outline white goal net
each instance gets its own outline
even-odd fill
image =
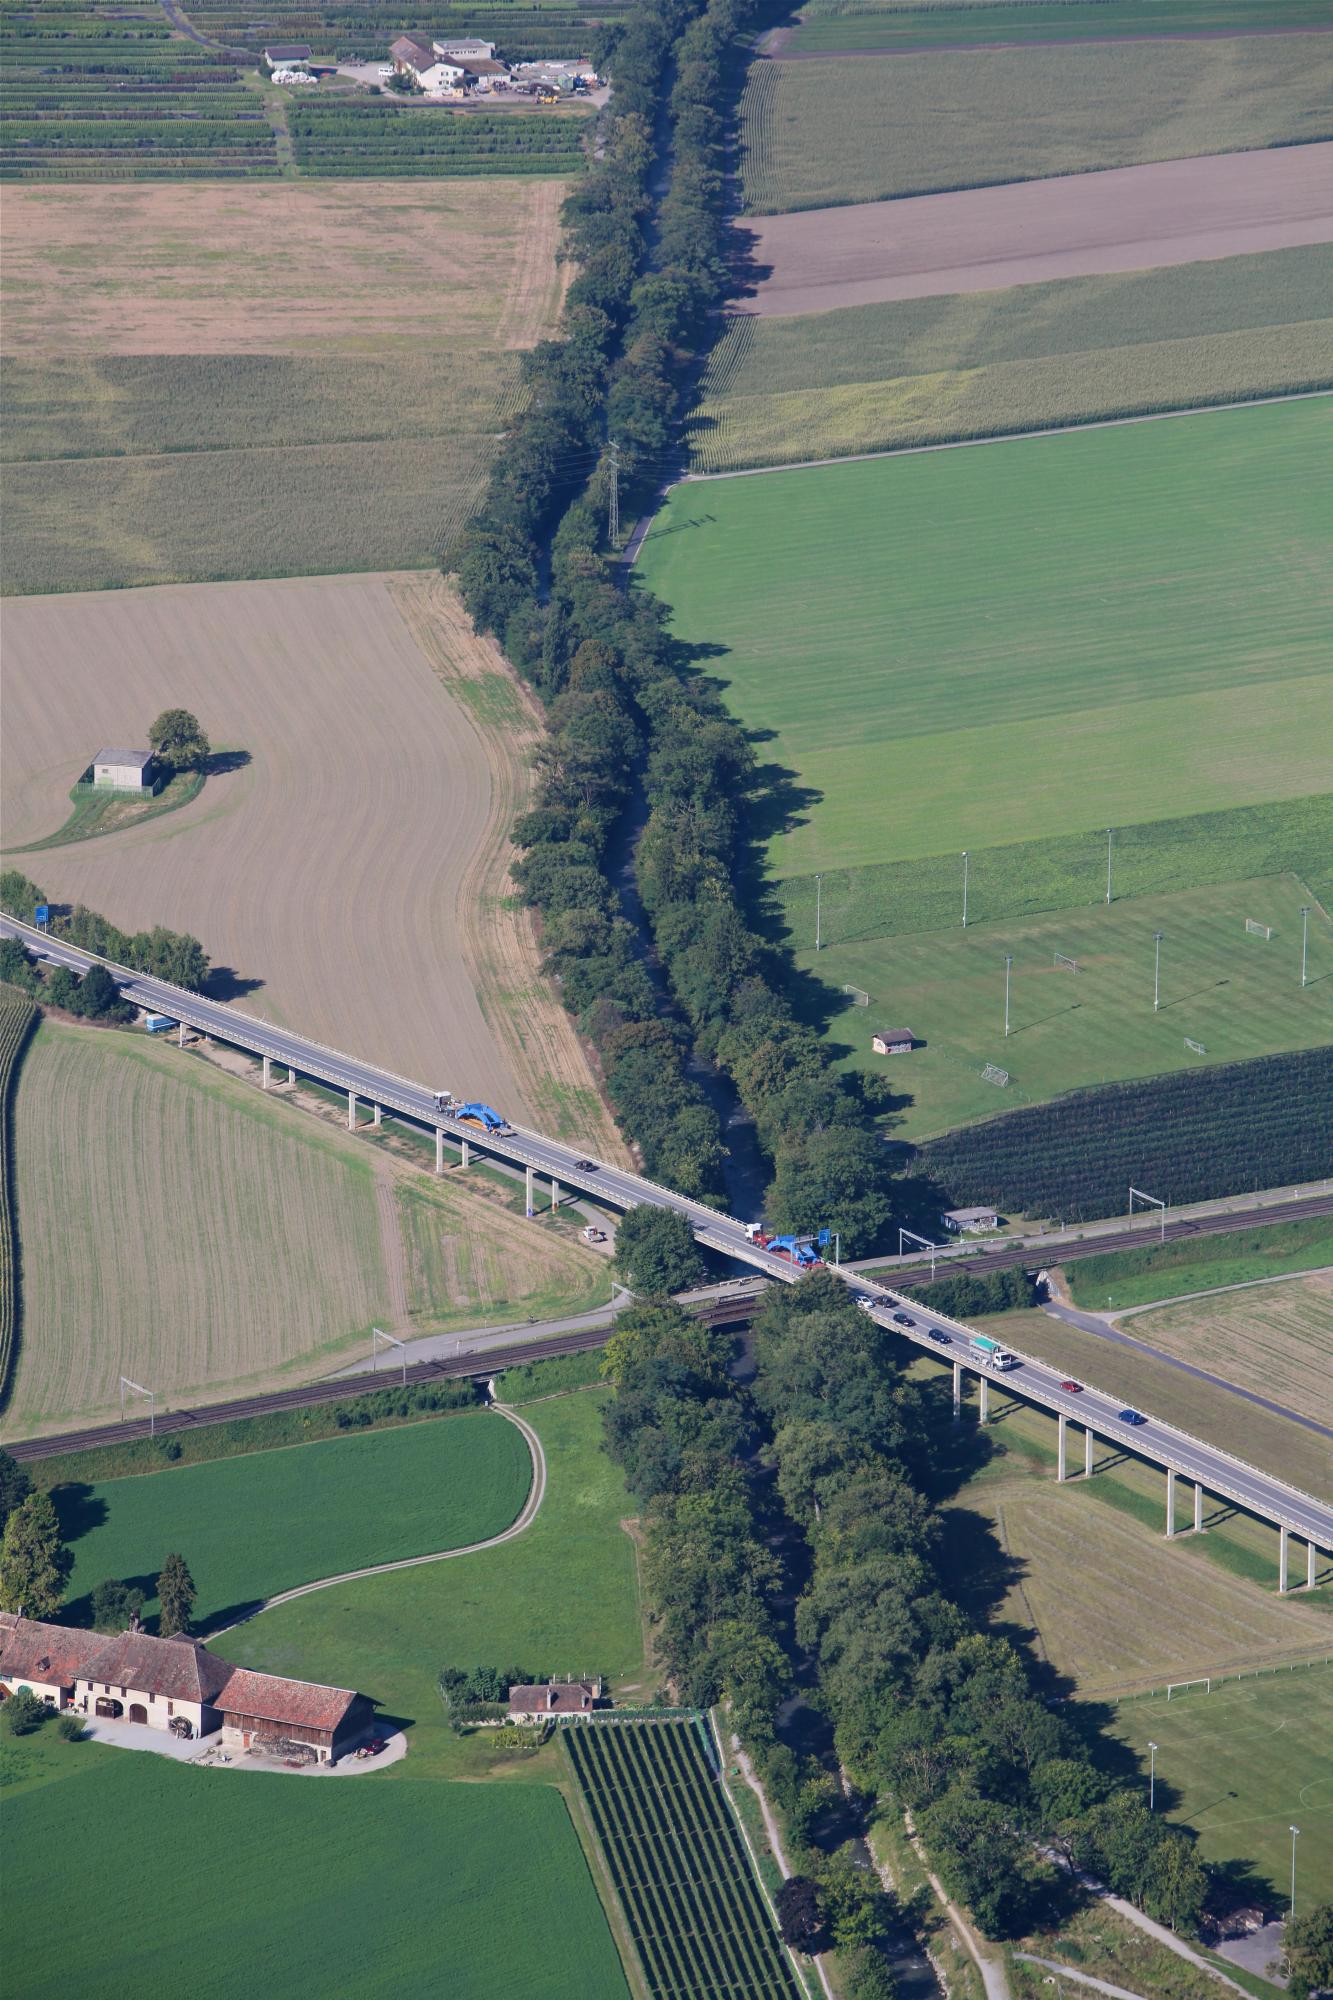
[[[1272,928],[1255,920],[1247,918],[1245,922],[1245,929],[1247,934],[1261,937],[1266,940],[1270,940],[1272,935]]]
[[[1053,953],[1054,969],[1065,969],[1077,975],[1079,968],[1077,959],[1057,951]]]
[[[1175,1695],[1181,1695],[1192,1690],[1197,1690],[1201,1688],[1206,1693],[1211,1691],[1211,1676],[1179,1683],[1168,1684],[1167,1691],[1168,1702]]]
[[[992,1063],[987,1063],[981,1074],[983,1080],[1001,1087],[1007,1086],[1009,1082],[1009,1073],[1005,1070]]]
[[[842,994],[850,997],[856,1006],[868,1006],[871,998],[867,992],[853,985],[844,984],[841,989]]]

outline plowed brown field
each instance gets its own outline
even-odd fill
[[[860,304],[985,290],[1081,275],[1134,271],[1333,240],[1333,143],[1185,159],[969,190],[748,219],[741,225],[752,238],[755,267],[768,273],[742,308],[765,315],[804,314]]]
[[[214,744],[249,751],[247,767],[210,780],[191,806],[135,830],[25,858],[23,866],[55,900],[84,902],[128,929],[163,923],[197,933],[219,969],[218,996],[416,1079],[493,1101],[519,1120],[563,1123],[591,1148],[617,1144],[566,1016],[540,976],[527,913],[507,907],[508,819],[526,798],[533,720],[495,653],[480,648],[440,582],[375,575],[24,598],[6,606],[6,724],[3,743],[4,837],[9,846],[42,837],[65,819],[69,786],[102,743],[139,743],[156,712],[178,702],[197,711]],[[507,965],[505,983],[491,980],[497,954]]]

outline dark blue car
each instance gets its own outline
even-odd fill
[[[1137,1427],[1146,1425],[1148,1420],[1144,1415],[1132,1409],[1125,1409],[1119,1412],[1119,1420],[1127,1424]]]

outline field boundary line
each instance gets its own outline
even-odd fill
[[[1112,1311],[1105,1316],[1117,1320],[1150,1312],[1161,1311],[1181,1303],[1274,1284],[1294,1282],[1305,1277],[1326,1276],[1333,1272],[1333,1265],[1324,1265],[1286,1273],[1282,1273],[1167,1297],[1157,1301]]]
[[[1224,1671],[1201,1677],[1211,1679],[1214,1689],[1243,1681],[1273,1678],[1283,1674],[1313,1672],[1333,1666],[1333,1653],[1250,1668],[1241,1668],[1232,1672]],[[1108,1693],[1099,1693],[1097,1698],[1113,1700],[1118,1704],[1163,1698],[1167,1691],[1167,1686],[1179,1686],[1185,1683],[1175,1682],[1164,1686],[1128,1692],[1118,1696]]]
[[[546,1490],[547,1468],[543,1447],[535,1430],[510,1407],[495,1401],[490,1407],[520,1431],[528,1445],[532,1463],[533,1479],[521,1513],[507,1529],[483,1540],[455,1548],[369,1566],[311,1581],[273,1595],[230,1623],[206,1634],[209,1643],[273,1608],[340,1584],[478,1553],[500,1546],[528,1530],[540,1509]]]
[[[1333,395],[1333,389],[1326,388],[1251,398],[1245,400],[1191,405],[1175,409],[1108,418],[918,445],[907,445],[856,454],[713,472],[686,472],[677,483],[695,483],[760,476],[949,451],[1035,439],[1060,437],[1111,428],[1261,407],[1295,401],[1325,399]]]

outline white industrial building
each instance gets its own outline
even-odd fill
[[[153,754],[149,751],[142,751],[107,748],[98,752],[93,762],[93,782],[96,786],[127,791],[152,790],[155,775]]]

